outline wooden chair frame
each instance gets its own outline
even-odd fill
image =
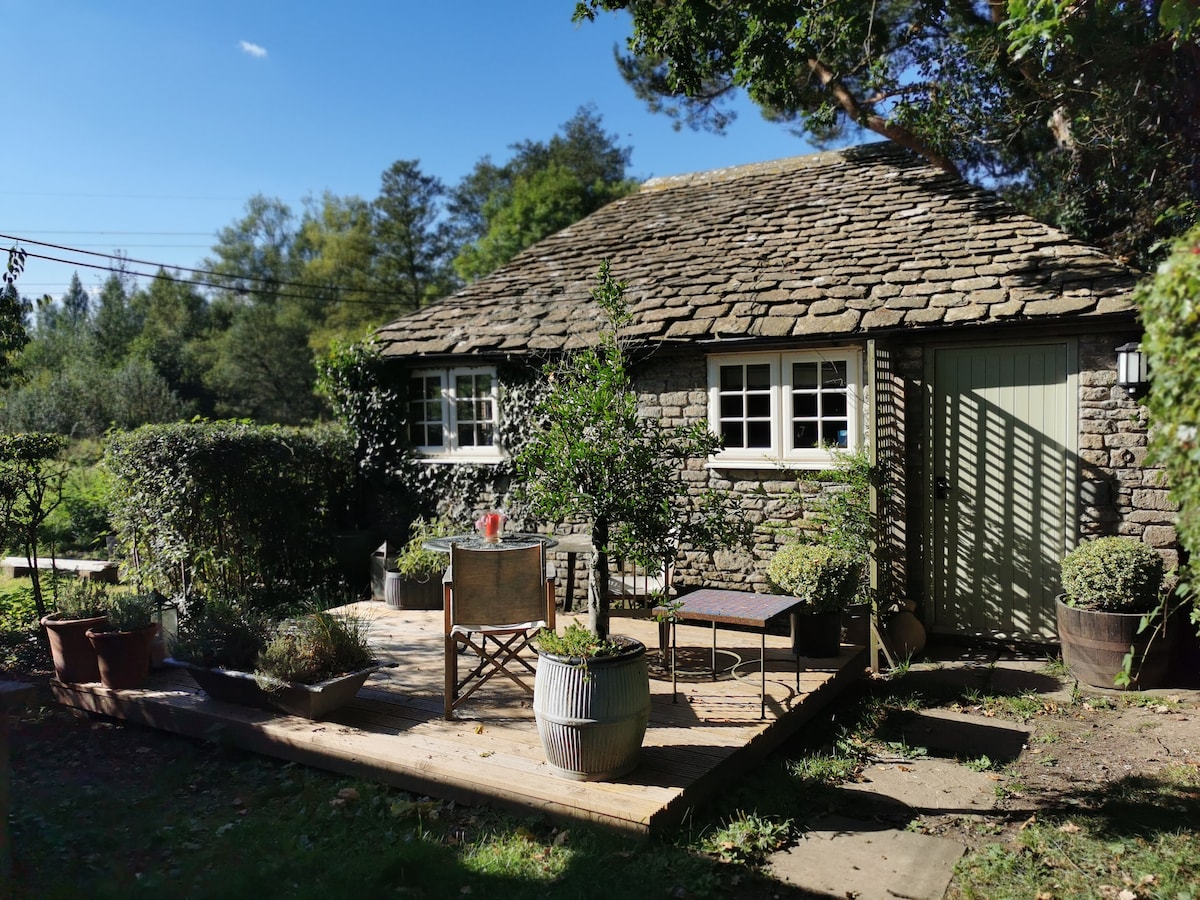
[[[539,543],[532,547],[475,550],[451,544],[451,564],[443,581],[445,650],[444,718],[454,719],[454,710],[491,679],[501,674],[529,693],[533,693],[532,676],[535,671],[530,643],[541,627],[555,628],[555,586],[553,573],[547,568],[545,544]],[[473,653],[471,668],[460,675],[460,654]]]

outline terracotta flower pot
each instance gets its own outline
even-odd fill
[[[107,616],[103,616],[80,619],[61,619],[54,613],[41,618],[40,623],[47,633],[57,680],[66,683],[77,683],[96,682],[100,680],[96,653],[86,633],[90,628],[99,627],[107,622]]]
[[[133,631],[97,631],[91,628],[86,632],[87,638],[95,649],[100,679],[104,686],[114,690],[141,688],[149,676],[151,645],[159,627],[155,622],[145,628]]]

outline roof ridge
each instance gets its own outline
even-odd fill
[[[830,150],[772,160],[749,163],[696,172],[650,178],[643,182],[639,192],[662,190],[697,184],[732,181],[740,178],[766,174],[778,174],[803,169],[843,165],[850,161],[851,156],[861,157],[867,154],[883,157],[905,152],[891,141],[881,140]]]

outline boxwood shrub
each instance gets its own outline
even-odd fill
[[[1152,547],[1134,538],[1109,536],[1081,543],[1061,560],[1061,573],[1065,604],[1084,609],[1128,613],[1145,613],[1155,608],[1158,602],[1164,571],[1163,558]]]

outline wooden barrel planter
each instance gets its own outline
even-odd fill
[[[1078,680],[1094,687],[1140,690],[1156,687],[1164,681],[1169,666],[1173,639],[1173,628],[1155,634],[1153,627],[1138,633],[1143,614],[1088,610],[1067,606],[1060,597],[1056,601],[1057,625],[1064,663]],[[1125,656],[1133,647],[1134,655],[1130,684],[1124,687],[1114,684],[1114,677],[1122,670]]]
[[[584,781],[612,781],[636,768],[649,717],[650,703],[649,681],[645,645],[630,638],[612,637],[614,641],[628,642],[628,649],[615,655],[585,660],[539,652],[533,706],[539,735],[548,763],[555,774],[568,779]]]

